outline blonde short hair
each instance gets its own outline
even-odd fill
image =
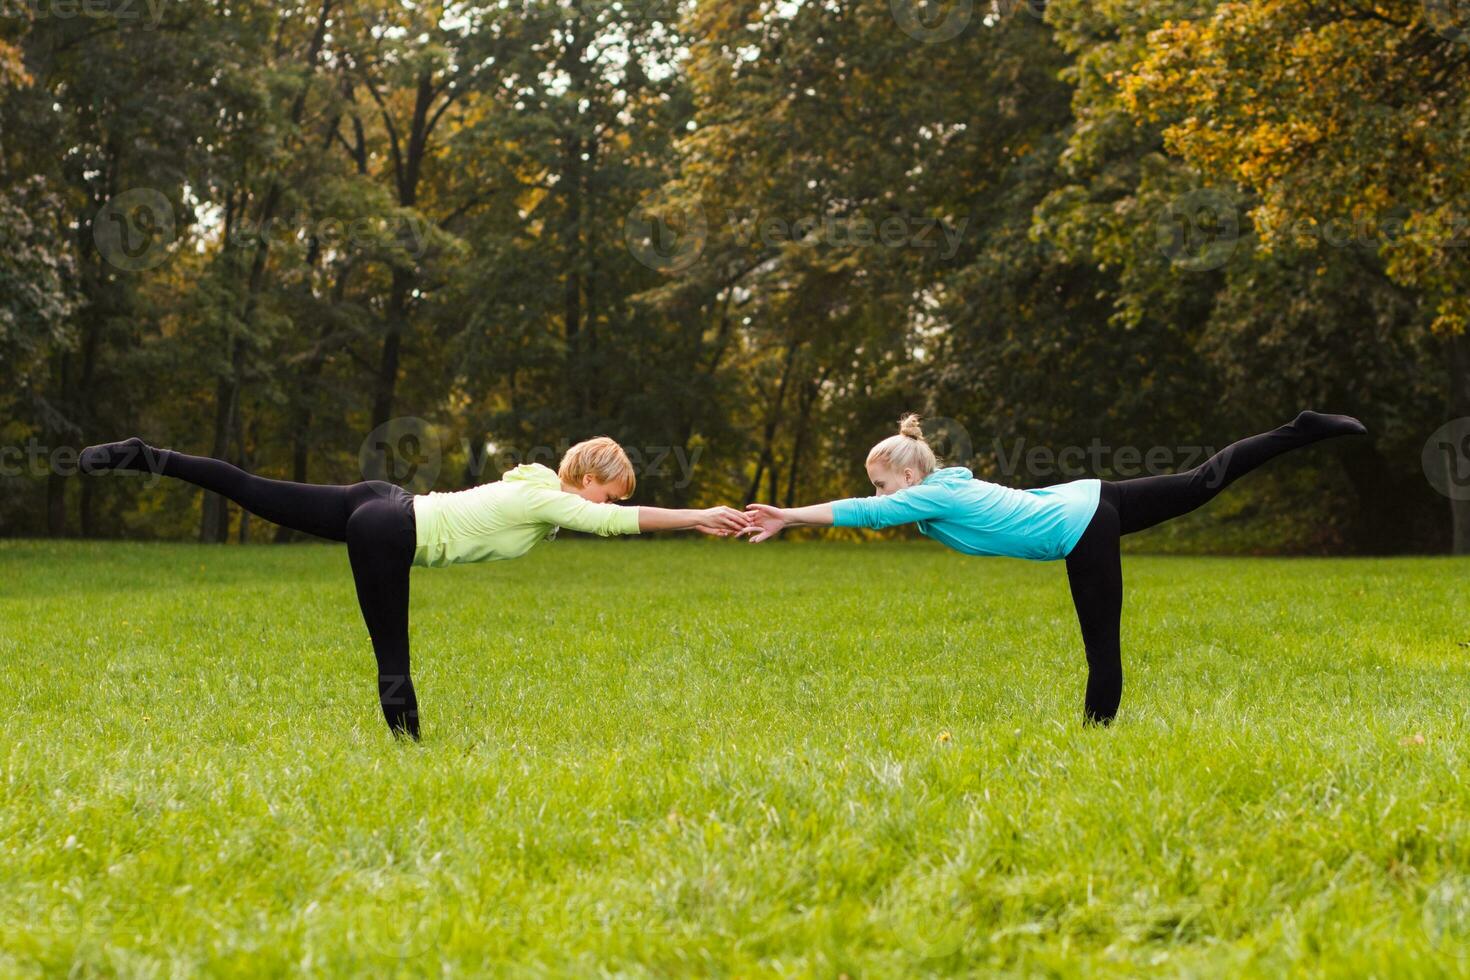
[[[636,475],[629,458],[617,442],[605,435],[574,444],[565,454],[559,464],[558,477],[566,484],[576,486],[581,484],[584,476],[590,474],[599,482],[609,484],[619,483],[624,487],[623,498],[631,497],[636,487]]]
[[[910,412],[899,420],[899,434],[888,437],[874,446],[868,454],[867,463],[882,462],[897,470],[912,468],[925,478],[937,469],[938,463],[935,453],[924,439],[919,416]]]

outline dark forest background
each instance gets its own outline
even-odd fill
[[[945,2],[906,0],[500,3],[381,0],[0,0],[0,534],[273,541],[278,531],[183,487],[74,473],[76,448],[130,434],[295,481],[346,482],[377,475],[441,490],[468,486],[593,434],[610,434],[632,449],[644,470],[635,502],[675,506],[758,499],[787,504],[867,492],[861,459],[905,409],[927,413],[950,460],[1015,486],[1166,471],[1308,407],[1359,415],[1373,434],[1282,461],[1153,544],[1160,548],[1327,553],[1470,550],[1470,504],[1435,490],[1432,456],[1470,470],[1470,431],[1444,424],[1470,416],[1470,5],[1441,0]]]

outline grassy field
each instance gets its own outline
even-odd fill
[[[1062,565],[962,558],[925,543],[558,542],[514,563],[414,571],[413,644],[426,739],[419,746],[390,741],[374,698],[371,658],[341,549],[0,541],[0,648],[9,694],[0,752],[0,974],[396,974],[909,976],[915,974],[1470,975],[1470,564],[1454,559],[1381,560],[1125,558],[1125,693],[1119,721],[1108,731],[1079,726],[1084,664]]]

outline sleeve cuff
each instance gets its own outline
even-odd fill
[[[616,533],[624,535],[635,535],[640,533],[640,508],[635,506],[621,508],[620,521],[616,529]]]

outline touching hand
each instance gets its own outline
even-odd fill
[[[718,506],[702,511],[699,523],[694,526],[696,530],[709,535],[726,537],[734,535],[748,528],[749,520],[746,514],[727,506]]]
[[[788,525],[783,510],[769,505],[753,503],[748,505],[744,516],[748,519],[749,524],[739,532],[739,536],[750,536],[752,544],[762,542],[778,534]]]

